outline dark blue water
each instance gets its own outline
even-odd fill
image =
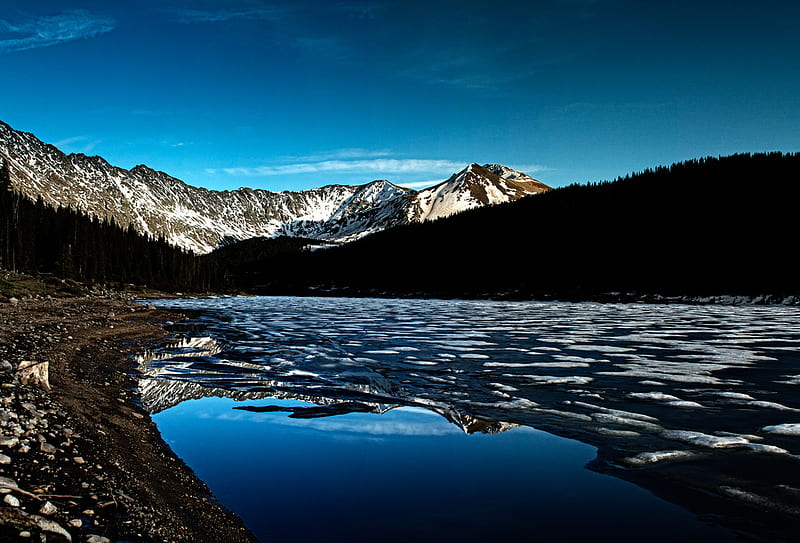
[[[176,325],[177,341],[143,358],[143,397],[167,442],[263,541],[722,541],[735,541],[739,533],[764,541],[790,540],[799,515],[800,462],[798,458],[800,311],[793,308],[755,308],[307,298],[240,298],[232,299],[159,301],[160,306],[203,311],[189,322]]]
[[[727,535],[696,520],[690,513],[663,501],[633,484],[583,468],[596,455],[593,447],[528,428],[515,428],[498,435],[467,435],[438,415],[406,407],[380,415],[363,413],[342,415],[329,420],[294,420],[281,413],[254,413],[232,410],[236,402],[229,399],[209,398],[187,401],[154,417],[173,449],[206,481],[222,503],[237,512],[263,541],[583,541],[595,540],[638,541],[725,540]],[[248,405],[276,405],[288,401],[262,400]]]

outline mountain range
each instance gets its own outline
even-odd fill
[[[30,198],[57,207],[68,207],[154,237],[164,237],[170,244],[201,254],[235,241],[258,237],[294,236],[346,242],[398,225],[433,220],[481,206],[506,202],[550,190],[548,186],[522,173],[498,164],[471,164],[442,183],[417,192],[380,179],[363,185],[330,185],[309,190],[276,192],[258,189],[242,188],[231,191],[216,191],[192,186],[165,173],[140,165],[129,170],[111,165],[101,157],[64,153],[29,133],[18,131],[0,121],[0,167],[7,170],[11,189]]]

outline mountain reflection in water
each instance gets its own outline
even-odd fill
[[[140,357],[143,373],[141,388],[145,405],[154,414],[189,399],[215,396],[250,402],[235,407],[253,413],[286,412],[291,418],[306,419],[354,413],[386,413],[400,407],[421,407],[441,415],[467,433],[497,433],[521,425],[580,440],[599,448],[590,468],[630,480],[715,522],[767,540],[789,540],[800,518],[799,407],[796,390],[800,380],[800,309],[785,307],[667,306],[517,302],[262,297],[156,301],[163,308],[201,310],[188,324],[176,325],[176,342]],[[254,405],[265,398],[309,402],[314,405]]]

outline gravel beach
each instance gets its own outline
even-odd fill
[[[204,483],[170,450],[138,400],[135,362],[130,356],[168,335],[159,325],[182,316],[131,303],[119,295],[63,298],[8,298],[0,304],[0,502],[0,541],[190,541],[239,542],[256,541],[236,516],[217,503]]]

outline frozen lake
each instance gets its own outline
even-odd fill
[[[260,297],[154,301],[159,307],[196,311],[188,322],[174,325],[175,342],[142,357],[144,401],[169,444],[264,541],[434,540],[438,541],[533,540],[640,540],[725,541],[743,533],[769,541],[791,540],[800,518],[800,308],[423,300]]]

